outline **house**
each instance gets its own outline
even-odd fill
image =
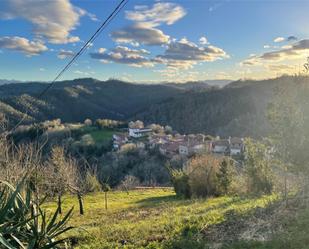
[[[229,147],[230,153],[231,156],[240,155],[243,153],[244,149],[244,142],[242,138],[235,138],[237,137],[231,138],[230,136],[229,140],[230,148]]]
[[[149,135],[152,131],[152,129],[146,128],[129,128],[129,136],[134,138],[138,138],[143,137]]]
[[[149,140],[148,142],[149,148],[153,149],[154,148],[162,144],[168,143],[169,139],[166,135],[151,135],[153,136],[149,136]]]
[[[212,142],[212,152],[215,153],[224,154],[229,152],[229,140],[227,139],[219,139],[221,140],[216,140]]]
[[[159,150],[161,154],[166,156],[168,157],[172,157],[177,154],[179,153],[179,144],[180,144],[179,142],[171,141],[170,142],[163,144],[162,144],[159,146]]]
[[[194,141],[190,142],[185,142],[180,144],[179,147],[179,154],[183,156],[191,156],[195,154],[199,154],[200,153],[205,152],[206,147],[205,144],[197,141]]]
[[[184,156],[188,156],[189,154],[189,150],[190,152],[189,146],[188,146],[185,144],[180,144],[179,147],[179,154]]]
[[[118,149],[122,148],[120,147],[122,146],[128,142],[128,139],[126,135],[124,134],[113,134],[113,148],[118,150]]]

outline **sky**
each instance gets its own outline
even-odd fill
[[[232,0],[213,1],[203,0],[154,1],[142,0],[129,0],[125,7],[70,69],[62,76],[61,80],[78,78],[91,77],[103,80],[114,78],[126,81],[146,83],[167,81],[176,82],[217,79],[229,79],[233,80],[247,78],[260,79],[301,72],[309,54],[309,1],[253,0],[236,1]],[[51,81],[95,31],[121,0],[0,0],[0,79],[12,79],[24,81]]]

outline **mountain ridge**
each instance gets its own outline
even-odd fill
[[[59,118],[65,122],[82,122],[87,118],[93,119],[106,118],[128,121],[129,120],[140,119],[147,123],[158,123],[164,125],[170,125],[176,130],[182,133],[207,133],[212,135],[229,136],[249,136],[258,137],[268,135],[270,128],[266,116],[267,108],[273,97],[275,89],[283,82],[293,82],[295,78],[291,77],[282,77],[278,78],[258,81],[254,80],[239,80],[230,83],[221,88],[213,87],[201,82],[196,86],[191,82],[185,85],[177,83],[161,84],[142,84],[130,83],[117,80],[102,81],[90,78],[84,78],[57,82],[42,99],[35,97],[46,87],[46,83],[35,82],[10,84],[0,86],[0,106],[3,113],[16,123],[25,112],[28,116],[27,123],[49,119]],[[308,77],[303,79],[308,81]]]

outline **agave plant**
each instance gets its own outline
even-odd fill
[[[35,205],[31,198],[33,194],[30,187],[26,185],[25,190],[25,196],[22,195],[21,190],[24,185],[24,180],[15,188],[7,182],[1,182],[3,186],[2,190],[0,192],[0,248],[3,247],[11,249],[19,248],[40,249],[58,248],[58,246],[66,239],[59,239],[59,236],[73,228],[71,227],[67,227],[67,223],[72,215],[73,208],[62,218],[60,218],[59,207],[50,218],[48,218],[45,211],[40,207],[40,204]]]

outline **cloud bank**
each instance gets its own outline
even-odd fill
[[[47,50],[49,49],[40,41],[31,41],[25,38],[16,36],[12,37],[6,36],[4,37],[0,37],[0,48],[4,48],[5,49],[18,51],[23,53],[27,55],[28,56],[38,55]]]
[[[205,47],[203,46],[199,46],[196,44],[184,38],[178,41],[174,41],[169,44],[164,54],[156,56],[156,60],[157,62],[165,64],[170,67],[187,69],[200,62],[211,62],[216,60],[225,58],[229,58],[229,56],[223,49],[210,45]]]
[[[101,62],[106,63],[114,62],[115,63],[125,64],[136,67],[150,67],[154,66],[154,63],[146,57],[150,52],[144,49],[131,49],[127,47],[123,46],[117,46],[117,47],[109,51],[108,51],[104,48],[100,48],[98,52],[92,53],[90,53],[91,58],[100,60]]]
[[[84,10],[76,7],[71,4],[69,0],[54,0],[50,1],[34,0],[2,0],[3,7],[0,11],[0,18],[3,19],[19,19],[18,18],[26,20],[32,24],[33,29],[32,31],[36,38],[42,39],[43,38],[48,40],[48,42],[56,44],[63,44],[72,42],[76,42],[80,40],[78,36],[74,36],[69,32],[73,31],[78,24],[81,16],[90,14]],[[95,19],[94,14],[91,18]]]
[[[256,65],[260,65],[265,62],[276,62],[280,61],[287,60],[302,58],[309,50],[309,39],[303,39],[291,45],[285,46],[282,49],[268,52],[257,56],[252,57],[242,62],[243,65],[247,65],[251,66]]]

